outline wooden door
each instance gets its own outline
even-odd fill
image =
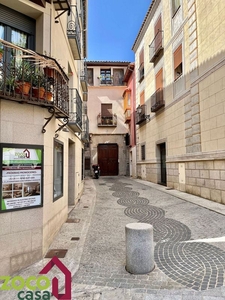
[[[118,145],[116,144],[99,144],[98,147],[98,163],[100,167],[100,176],[114,176],[118,175]]]

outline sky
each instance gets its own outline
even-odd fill
[[[134,62],[134,54],[132,47],[143,22],[151,2],[151,0],[113,0],[109,1],[105,0],[88,0],[88,25],[87,56],[87,60],[90,61],[125,61]]]

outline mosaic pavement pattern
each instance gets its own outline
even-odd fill
[[[140,222],[148,223],[153,225],[154,235],[154,240],[156,243],[154,257],[158,268],[165,273],[168,277],[187,288],[190,288],[197,291],[201,291],[223,286],[225,269],[225,252],[218,248],[209,244],[201,242],[193,242],[189,243],[184,241],[191,240],[191,231],[187,226],[178,221],[166,217],[164,210],[155,206],[149,205],[149,200],[141,197],[139,197],[139,193],[130,189],[125,183],[115,182],[110,190],[114,191],[112,195],[119,198],[117,203],[126,207],[124,211],[126,215]]]
[[[101,182],[98,181],[97,185],[105,186],[105,189],[99,197],[100,203],[95,212],[91,224],[78,271],[73,278],[73,282],[77,285],[93,287],[135,289],[141,292],[149,294],[154,294],[158,291],[181,290],[193,299],[198,292],[203,291],[207,292],[211,289],[222,287],[224,286],[225,261],[225,251],[204,242],[192,242],[191,230],[183,223],[171,218],[167,218],[164,209],[151,204],[151,201],[143,197],[139,197],[140,193],[132,190],[132,184],[124,183],[114,177],[101,179]],[[107,206],[111,207],[112,200],[115,199],[112,209],[117,201],[119,207],[124,209],[118,211],[120,218],[124,215],[138,222],[144,222],[153,225],[155,246],[154,253],[155,264],[157,265],[153,272],[143,275],[133,275],[125,271],[124,259],[125,242],[117,238],[117,233],[112,232],[113,236],[112,241],[108,239],[109,230],[117,224],[117,216],[112,216],[112,210],[107,211]],[[109,196],[109,200],[104,209],[104,198]]]

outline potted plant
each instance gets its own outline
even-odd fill
[[[4,50],[2,46],[2,44],[0,44],[0,62],[2,59]]]
[[[31,87],[32,76],[33,74],[32,66],[28,61],[24,60],[22,60],[22,61],[16,64],[16,91],[17,93],[21,93],[27,95],[28,95]]]
[[[55,70],[54,69],[47,66],[45,67],[44,68],[44,72],[47,78],[51,78],[54,79],[55,75]]]
[[[41,70],[37,70],[39,71],[36,71],[33,77],[32,84],[33,84],[32,89],[32,96],[36,98],[39,98],[44,99],[45,89],[46,82],[44,74]]]
[[[46,85],[46,89],[44,94],[44,98],[49,101],[52,101],[53,100],[52,97],[53,96],[52,91],[52,86],[50,81],[47,81]]]

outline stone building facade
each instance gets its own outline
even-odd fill
[[[82,193],[84,182],[84,146],[88,139],[86,123],[88,119],[85,115],[85,102],[87,98],[87,81],[84,60],[86,56],[87,1],[59,1],[12,1],[2,0],[0,6],[0,148],[2,168],[1,172],[0,241],[1,247],[0,256],[1,260],[0,275],[7,275],[12,274],[44,257],[51,243],[63,224],[67,219],[69,209],[77,203]],[[79,27],[80,31],[74,30]]]
[[[87,107],[89,120],[89,124],[90,142],[85,154],[86,166],[86,172],[92,175],[92,164],[99,164],[100,168],[100,175],[105,176],[128,175],[129,171],[129,160],[128,151],[125,138],[129,128],[125,122],[123,103],[123,94],[126,88],[124,80],[124,75],[129,62],[91,61],[87,61],[88,83],[88,95],[89,99],[87,103]]]
[[[224,100],[225,92],[225,62],[224,55],[225,47],[223,42],[225,37],[224,24],[225,4],[223,0],[212,2],[204,2],[193,0],[153,0],[150,6],[133,46],[135,54],[136,78],[137,123],[137,170],[139,178],[157,183],[221,203],[225,203],[225,104]],[[150,114],[150,122],[145,118]]]

